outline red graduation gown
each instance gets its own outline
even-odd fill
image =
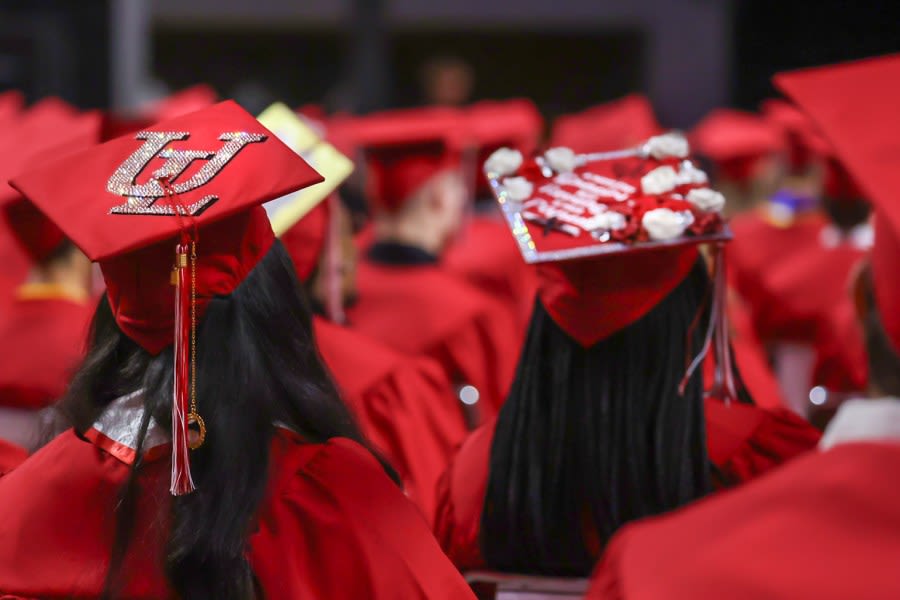
[[[441,364],[453,384],[470,384],[479,390],[482,418],[494,415],[504,400],[514,372],[522,340],[511,310],[433,264],[391,265],[376,263],[367,257],[359,262],[357,277],[359,300],[348,312],[349,321],[358,330],[407,354],[428,356]]]
[[[272,443],[268,491],[256,517],[247,545],[248,559],[266,600],[313,600],[421,598],[442,599],[474,598],[462,578],[442,553],[418,511],[387,476],[369,452],[350,440],[335,438],[323,444],[308,444],[292,433],[280,428]],[[19,598],[96,598],[100,594],[112,542],[114,508],[118,492],[130,471],[128,445],[115,440],[115,429],[102,427],[112,438],[93,430],[88,435],[95,443],[80,438],[69,429],[0,480],[0,592]],[[149,461],[138,481],[142,491],[136,512],[134,539],[123,568],[125,584],[121,599],[173,598],[160,562],[168,524],[157,516],[166,513],[170,469],[167,446],[157,446],[148,452]]]
[[[0,439],[0,476],[10,471],[16,467],[27,458],[27,450],[4,440]]]
[[[403,355],[355,331],[316,316],[314,326],[317,344],[345,399],[355,412],[366,435],[401,474],[406,492],[430,519],[434,511],[436,483],[449,461],[452,452],[467,434],[467,426],[456,396],[451,393],[449,384],[441,366],[427,358],[414,358]]]
[[[524,332],[528,324],[533,307],[537,284],[535,271],[524,262],[521,252],[506,223],[502,220],[502,216],[476,215],[471,219],[455,241],[443,254],[441,264],[449,272],[456,275],[510,307],[514,307],[518,322]]]
[[[852,443],[824,452],[812,453],[740,490],[710,498],[672,514],[631,524],[614,537],[593,577],[588,599],[595,600],[794,600],[804,598],[820,600],[900,599],[898,560],[900,552],[900,490],[896,475],[900,470],[900,443]]]
[[[18,295],[10,307],[9,313],[0,325],[0,348],[3,352],[3,359],[0,363],[0,406],[37,410],[45,407],[63,395],[71,377],[83,356],[89,325],[93,312],[89,303],[67,298],[52,286],[25,285],[19,288]]]
[[[706,402],[707,442],[709,457],[730,484],[745,482],[814,447],[820,437],[818,431],[798,417],[786,411],[770,412],[751,405],[732,404],[727,406],[720,402],[710,400]],[[488,467],[494,424],[490,423],[472,433],[463,444],[440,480],[438,492],[438,509],[434,524],[435,533],[444,550],[460,570],[466,570],[486,568],[479,547],[480,524],[488,476]]]

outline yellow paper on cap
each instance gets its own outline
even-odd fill
[[[283,103],[275,103],[262,112],[256,119],[272,132],[284,143],[296,152],[325,178],[323,182],[271,201],[265,204],[266,209],[275,234],[279,237],[341,185],[354,170],[354,163],[324,139],[321,134]]]

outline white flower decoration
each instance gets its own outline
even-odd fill
[[[686,158],[689,153],[689,146],[687,140],[683,135],[676,133],[668,133],[661,135],[652,137],[645,143],[644,150],[648,155],[658,160],[669,158]]]
[[[519,202],[529,199],[533,192],[533,184],[524,177],[511,177],[503,179],[503,184],[505,188],[507,197],[510,201]]]
[[[679,171],[679,184],[704,184],[708,182],[708,177],[705,171],[696,167],[691,161],[685,159],[680,166]]]
[[[567,173],[573,171],[576,166],[577,160],[576,154],[570,148],[564,147],[557,147],[546,150],[544,157],[550,167],[557,173]]]
[[[623,229],[626,225],[626,219],[624,215],[615,211],[609,210],[594,216],[593,220],[597,222],[599,226],[596,228],[599,230],[609,231]]]
[[[725,199],[724,195],[717,191],[707,188],[697,188],[689,191],[686,197],[687,201],[705,212],[721,212],[725,204]]]
[[[645,213],[642,219],[642,225],[649,235],[650,239],[656,241],[665,241],[675,239],[681,236],[687,228],[693,221],[692,215],[688,212],[676,212],[667,208],[657,208],[649,211]]]
[[[517,150],[505,147],[499,149],[492,153],[484,163],[484,167],[487,172],[495,176],[500,177],[513,174],[518,170],[523,161],[523,155]]]
[[[668,192],[674,189],[678,184],[678,175],[673,167],[666,165],[657,168],[644,175],[641,180],[641,185],[643,193],[647,195],[660,195]]]

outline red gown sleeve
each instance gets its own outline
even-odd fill
[[[12,470],[27,458],[28,454],[25,449],[0,439],[0,476],[4,475]]]
[[[708,399],[705,403],[707,430],[707,444],[710,460],[716,465],[724,479],[725,487],[753,479],[806,452],[815,449],[822,434],[801,417],[785,409],[766,410],[756,406],[734,403],[727,405],[717,400]]]
[[[434,524],[435,535],[444,551],[461,571],[485,568],[479,544],[481,518],[487,484],[490,451],[495,423],[491,422],[473,432],[462,445],[438,483],[437,498],[437,508]]]
[[[274,457],[271,495],[259,517],[258,529],[250,539],[250,563],[267,600],[297,599],[313,600],[370,599],[459,599],[474,598],[466,583],[442,552],[431,534],[423,517],[388,477],[369,452],[350,440],[334,439],[323,445],[306,445],[284,441]]]

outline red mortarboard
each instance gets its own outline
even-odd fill
[[[763,117],[777,127],[781,129],[788,143],[789,159],[792,168],[796,171],[805,169],[814,161],[823,159],[830,155],[831,151],[827,142],[816,129],[814,125],[806,115],[788,102],[777,99],[770,99],[763,102],[760,107]]]
[[[188,461],[189,425],[199,426],[199,445],[205,436],[205,426],[197,411],[190,383],[195,376],[191,359],[197,320],[212,297],[231,294],[270,249],[274,236],[262,203],[323,180],[308,164],[242,108],[229,101],[155,125],[137,135],[119,138],[15,178],[12,183],[93,260],[100,261],[112,310],[122,331],[154,355],[174,342],[175,372],[173,415],[172,494],[183,494],[194,490]]]
[[[527,263],[538,263],[539,294],[544,306],[560,327],[586,348],[639,319],[676,287],[697,260],[697,242],[727,239],[728,235],[719,214],[725,201],[722,195],[706,187],[706,175],[687,160],[687,143],[679,136],[668,135],[655,138],[634,150],[596,155],[576,155],[566,148],[551,149],[536,159],[506,161],[501,153],[494,155],[485,169]]]
[[[45,123],[40,119],[32,118],[27,127],[22,128],[20,136],[0,149],[0,205],[16,239],[21,246],[35,262],[41,262],[52,254],[65,240],[65,234],[32,204],[23,200],[18,192],[5,182],[27,168],[75,152],[98,142],[101,118],[98,112],[68,117],[66,123],[51,133],[47,132]],[[46,116],[55,125],[60,123],[58,114],[51,114]]]
[[[164,121],[201,110],[214,104],[217,100],[217,92],[206,84],[198,84],[188,88],[178,91],[152,104],[141,113],[153,121]]]
[[[776,85],[810,116],[874,207],[875,242],[870,254],[876,301],[884,327],[896,350],[900,352],[900,236],[900,149],[897,142],[897,133],[900,127],[900,53],[884,57],[776,75],[774,79]]]
[[[606,151],[633,146],[662,131],[649,100],[641,94],[632,94],[620,99],[591,108],[576,114],[560,116],[554,123],[552,135],[552,145],[569,147],[576,152]]]
[[[459,110],[444,108],[424,108],[382,112],[353,120],[353,144],[364,152],[368,169],[369,200],[376,208],[386,211],[395,211],[428,181],[441,172],[459,167],[463,150],[469,138],[464,115]]]
[[[752,171],[758,160],[767,156],[783,153],[787,150],[786,140],[780,128],[776,127],[755,114],[729,109],[718,109],[709,113],[690,133],[691,146],[696,153],[704,156],[711,160],[723,176],[734,181],[745,181],[752,176]]]
[[[506,101],[483,101],[470,106],[466,113],[468,129],[472,137],[472,143],[477,149],[478,155],[476,163],[477,177],[476,190],[479,197],[490,194],[490,187],[481,170],[477,165],[483,164],[490,154],[500,147],[511,147],[526,155],[532,154],[536,149],[540,140],[543,128],[543,119],[532,101],[525,99],[515,99]]]
[[[24,95],[17,90],[11,90],[0,93],[0,123],[5,123],[17,117],[24,105]]]
[[[319,203],[280,237],[294,263],[298,278],[302,281],[306,281],[317,267],[327,239],[330,220],[330,203],[326,201]]]

